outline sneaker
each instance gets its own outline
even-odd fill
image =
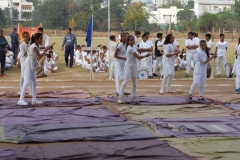
[[[203,97],[199,97],[198,100],[199,101],[206,101]]]
[[[166,90],[167,93],[174,93],[174,91],[170,89]]]
[[[125,92],[124,95],[129,95],[129,93]]]
[[[109,80],[114,80],[114,78],[113,77],[109,77]]]
[[[19,100],[17,104],[23,106],[25,106],[29,104],[24,100]]]
[[[236,94],[240,94],[240,89],[236,89],[235,92]]]
[[[160,90],[159,93],[159,94],[163,95],[164,92]]]
[[[153,73],[154,74],[152,75],[156,77],[160,75]]]
[[[192,96],[188,96],[188,101],[191,102],[193,101]]]
[[[65,66],[68,67],[68,65]]]
[[[119,94],[120,93],[116,92],[116,95],[119,96]]]
[[[2,74],[1,77],[6,78],[4,77],[9,77],[5,74]]]
[[[69,66],[69,68],[72,68],[72,66]]]
[[[33,105],[38,104],[42,104],[42,102],[37,99],[33,100],[31,104]]]
[[[124,103],[119,97],[118,102],[120,104]]]
[[[22,92],[18,92],[18,95],[22,94],[20,93]]]
[[[186,73],[185,77],[189,77],[189,74]]]
[[[213,79],[215,77],[211,76],[210,75],[210,79]]]

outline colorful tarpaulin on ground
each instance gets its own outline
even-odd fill
[[[188,137],[205,137],[210,136],[208,137],[219,136],[240,136],[240,116],[234,116],[230,117],[225,117],[203,118],[188,118],[176,119],[178,118],[172,119],[168,118],[166,119],[162,119],[160,118],[143,120],[141,121],[149,125],[155,132],[157,136],[170,136],[183,138]]]
[[[22,33],[24,32],[28,32],[30,35],[30,37],[34,34],[38,32],[38,29],[40,26],[30,28],[22,26],[23,25],[19,25],[18,30],[19,35],[19,39],[20,41],[23,40]]]
[[[132,106],[126,105],[122,106],[122,105],[112,107],[117,111],[123,116],[132,120],[141,120],[145,119],[162,118],[191,118],[212,117],[231,116],[235,116],[240,115],[240,112],[234,111],[227,108],[219,105],[207,104],[185,104],[181,105],[174,105],[168,106],[170,105],[154,106],[147,105],[145,106]]]

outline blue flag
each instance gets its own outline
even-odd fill
[[[93,26],[92,21],[92,16],[91,16],[88,27],[85,41],[87,42],[87,47],[91,47],[91,43],[92,39],[91,40],[92,36],[92,24]]]

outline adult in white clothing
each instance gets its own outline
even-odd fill
[[[171,88],[171,84],[174,72],[175,59],[175,55],[178,55],[180,52],[176,47],[174,44],[174,36],[172,34],[168,34],[164,42],[164,59],[163,63],[164,67],[163,74],[164,77],[162,83],[160,91],[160,94],[163,94],[164,92],[164,87],[167,80],[168,80],[167,84],[167,88],[166,92],[172,92]]]
[[[113,35],[112,35],[108,38],[110,38],[109,47],[108,46],[109,50],[108,62],[109,66],[109,79],[114,79],[114,71],[115,57],[114,57],[116,50],[117,45],[116,42],[116,37]]]
[[[217,55],[217,68],[216,66],[217,72],[217,76],[220,76],[221,75],[221,71],[220,64],[222,60],[222,64],[225,71],[225,66],[227,62],[226,61],[226,52],[228,47],[228,43],[224,40],[224,35],[222,32],[220,35],[220,41],[217,42],[216,45],[215,55]]]
[[[162,47],[164,46],[164,42],[163,35],[162,33],[158,33],[157,36],[157,40],[155,42],[155,56],[156,58],[153,69],[153,76],[158,76],[158,74],[156,73],[159,66],[160,66],[160,76],[163,69],[162,60],[163,54],[163,50],[159,51],[161,50],[158,50],[158,47]]]
[[[151,49],[151,45],[150,47],[149,43],[147,43],[147,35],[145,34],[142,35],[142,40],[140,44],[139,45],[139,49]],[[151,68],[149,69],[150,66],[148,64],[148,57],[141,59],[141,68],[142,70],[146,70],[148,73],[150,69],[153,69]],[[141,52],[141,56],[144,56],[148,54],[150,52]],[[150,73],[148,76],[150,77]]]
[[[28,53],[28,55],[25,61],[24,62],[23,71],[22,73],[24,77],[24,83],[21,89],[20,100],[19,98],[18,105],[28,105],[28,103],[24,100],[25,92],[26,88],[30,81],[31,81],[32,85],[32,103],[33,105],[38,104],[42,104],[42,102],[37,99],[36,96],[36,69],[40,67],[40,65],[38,61],[38,58],[42,58],[45,54],[49,48],[46,48],[43,53],[44,54],[40,54],[40,51],[39,44],[41,44],[43,39],[43,35],[41,33],[37,33],[34,35],[35,41],[28,49],[27,55]]]
[[[239,46],[240,42],[240,38],[238,39],[238,43],[236,47],[236,57],[237,55],[232,72],[232,74],[236,75],[236,79],[235,80],[236,86],[235,86],[236,88],[235,93],[240,94],[240,44]]]
[[[136,48],[134,46],[134,37],[130,35],[128,38],[128,44],[129,44],[127,48],[126,57],[126,63],[124,73],[124,80],[121,86],[120,94],[119,96],[118,103],[123,103],[122,98],[128,82],[129,80],[130,78],[132,82],[132,102],[137,102],[136,97],[136,86],[138,74],[138,70],[136,62],[136,58],[141,59],[151,55],[149,52],[147,55],[141,56],[138,55],[137,52]]]
[[[203,92],[207,77],[207,71],[206,73],[207,67],[207,63],[213,59],[214,57],[215,56],[209,57],[209,54],[206,42],[205,40],[201,40],[200,43],[200,47],[197,53],[196,60],[196,61],[193,78],[193,83],[190,89],[189,95],[188,97],[188,101],[192,101],[192,95],[196,87],[200,88],[199,89],[199,96],[198,100],[200,101],[204,101],[203,96]]]
[[[188,34],[188,38],[185,42],[185,45],[187,49],[186,54],[187,62],[187,66],[186,73],[185,77],[189,77],[189,75],[191,68],[191,62],[192,60],[195,65],[196,57],[196,49],[197,49],[199,44],[198,43],[195,39],[194,41],[193,34],[194,33],[190,32]]]

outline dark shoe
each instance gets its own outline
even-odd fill
[[[129,95],[129,93],[125,92],[124,95]]]
[[[157,76],[156,77],[160,75],[153,73],[153,76]]]
[[[192,96],[188,96],[188,101],[190,102],[194,101],[192,99]]]
[[[189,77],[189,74],[186,73],[185,77]]]
[[[72,68],[72,66],[69,66],[69,68]]]
[[[116,92],[116,95],[119,96],[119,94],[120,93]]]
[[[45,74],[43,74],[43,77],[47,77],[47,75]]]
[[[68,65],[65,66],[68,67]]]
[[[201,98],[198,98],[198,101],[206,101],[203,97],[199,97]]]

